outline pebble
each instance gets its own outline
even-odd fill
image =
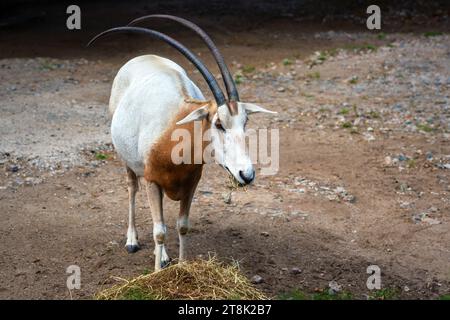
[[[330,281],[328,286],[329,286],[328,292],[330,295],[334,295],[340,293],[342,290],[342,286],[340,285],[335,281]]]
[[[15,173],[19,171],[19,166],[16,165],[12,165],[9,167],[9,171]]]
[[[225,204],[231,204],[232,200],[232,194],[233,193],[230,192],[222,194],[223,200]]]
[[[411,203],[409,202],[403,201],[405,202],[401,202],[400,204],[400,208],[405,209],[410,207],[411,205]]]
[[[392,158],[390,156],[386,156],[384,160],[385,164],[385,165],[390,166],[391,166],[393,162],[392,163]]]
[[[363,135],[365,139],[365,140],[369,142],[374,141],[376,140],[374,136],[372,134],[368,133],[364,133]]]
[[[424,223],[430,225],[436,225],[441,224],[441,221],[438,220],[434,218],[429,217],[429,214],[425,212],[421,212],[421,213],[414,214],[412,217],[413,222],[417,224],[422,223]]]
[[[264,279],[259,275],[254,275],[251,279],[251,283],[255,284],[259,284],[264,282]]]
[[[291,269],[291,273],[295,275],[302,273],[302,270],[300,268],[294,267]]]
[[[25,180],[25,184],[30,185],[35,185],[39,184],[43,182],[43,180],[39,178],[30,177],[26,177]]]

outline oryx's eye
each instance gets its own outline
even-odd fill
[[[224,127],[222,126],[219,120],[218,119],[215,123],[215,125],[218,130],[225,131]]]

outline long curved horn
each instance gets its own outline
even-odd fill
[[[128,24],[129,26],[134,25],[149,19],[155,18],[168,19],[179,23],[189,28],[198,34],[202,39],[208,47],[217,63],[223,78],[227,93],[230,101],[239,101],[239,97],[237,88],[232,75],[228,68],[222,55],[212,40],[204,30],[194,23],[183,18],[178,17],[170,15],[158,14],[149,15],[138,18],[132,21]]]
[[[147,35],[164,41],[176,49],[186,57],[200,72],[206,81],[214,96],[216,102],[218,106],[223,105],[226,101],[225,97],[221,89],[213,75],[207,68],[198,58],[198,57],[183,45],[174,39],[160,32],[150,29],[143,28],[137,27],[117,27],[105,31],[97,35],[92,39],[90,41],[87,46],[91,45],[93,43],[100,38],[105,36],[109,34],[118,33],[135,33]]]

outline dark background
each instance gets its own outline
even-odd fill
[[[332,1],[328,0],[318,1],[308,0],[272,1],[249,0],[244,1],[194,0],[143,1],[139,0],[129,1],[33,1],[29,0],[17,1],[2,1],[0,13],[0,30],[1,46],[0,57],[37,56],[41,55],[63,57],[77,56],[91,37],[107,28],[124,25],[134,18],[151,13],[177,14],[190,19],[200,24],[217,39],[222,34],[237,35],[242,31],[250,31],[263,26],[283,32],[305,33],[323,30],[346,30],[351,31],[366,30],[367,8],[371,3],[381,6],[382,16],[382,27],[384,32],[423,32],[424,30],[443,31],[449,30],[449,1],[440,0],[426,1]],[[66,27],[66,8],[71,4],[80,5],[82,16],[82,31],[69,31]],[[158,28],[164,31],[188,32],[171,24],[158,21]],[[83,53],[89,56],[94,50],[102,50],[100,48]]]

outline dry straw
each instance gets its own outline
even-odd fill
[[[172,265],[160,271],[128,280],[116,278],[116,279],[124,282],[104,290],[95,295],[95,299],[106,300],[128,300],[132,299],[145,300],[170,300],[174,299],[193,300],[227,300],[231,299],[254,300],[264,300],[269,298],[253,286],[245,276],[240,273],[238,264],[228,265],[219,262],[214,257],[208,260],[196,260]]]

